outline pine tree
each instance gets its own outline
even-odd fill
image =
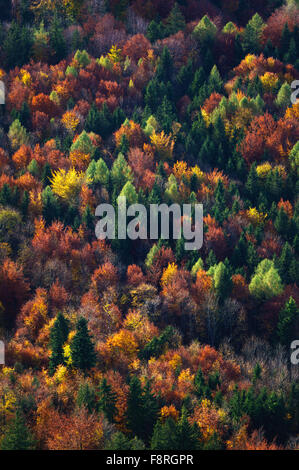
[[[16,411],[16,415],[6,431],[0,445],[1,450],[31,450],[35,448],[35,443],[33,437],[29,431],[26,426],[24,417],[19,409]]]
[[[82,221],[86,228],[92,231],[93,231],[95,226],[94,221],[94,216],[89,205],[87,205],[82,216]]]
[[[274,222],[274,225],[278,233],[286,238],[287,238],[289,231],[290,225],[288,216],[284,210],[283,208],[280,208],[278,212],[277,216]]]
[[[50,225],[54,220],[58,220],[60,213],[60,205],[58,199],[52,191],[51,187],[47,186],[42,192],[41,197],[43,206],[42,213],[47,225]]]
[[[285,58],[284,57],[287,53],[289,49],[291,37],[291,33],[288,26],[288,23],[285,23],[282,33],[280,42],[279,53],[281,59]]]
[[[143,410],[144,415],[142,432],[138,436],[145,442],[147,442],[152,434],[154,426],[156,422],[158,415],[158,403],[156,397],[152,394],[149,380],[147,381],[143,390],[143,395],[142,393],[143,401]]]
[[[144,443],[135,436],[134,438],[130,440],[130,439],[121,432],[117,432],[113,434],[113,435],[106,448],[106,450],[145,450],[145,446]]]
[[[91,413],[95,411],[97,406],[96,401],[96,396],[95,391],[93,387],[87,383],[84,383],[80,384],[77,396],[77,404],[79,408],[83,407],[87,409],[89,413]]]
[[[298,319],[299,321],[299,310],[293,297],[290,297],[286,303],[284,308],[280,311],[278,324],[277,325],[277,336],[280,343],[289,348],[292,341],[298,332],[299,324]]]
[[[244,265],[246,263],[247,253],[247,245],[246,236],[244,232],[243,231],[238,242],[234,250],[232,258],[232,262],[235,267],[239,267]]]
[[[217,28],[216,26],[210,19],[206,14],[200,21],[194,29],[193,32],[194,37],[203,45],[213,41],[217,33]]]
[[[192,425],[191,426],[189,422],[186,408],[183,405],[181,413],[181,416],[177,424],[177,450],[199,450],[199,441],[200,433],[198,428],[196,424]]]
[[[210,390],[208,385],[207,385],[201,368],[199,368],[195,376],[194,381],[195,388],[196,392],[195,392],[199,400],[203,399],[204,398],[210,398]]]
[[[133,435],[139,436],[143,434],[144,416],[144,401],[142,395],[142,389],[140,381],[138,377],[133,376],[130,382],[130,387],[127,402],[127,417],[128,427]]]
[[[32,44],[33,45],[32,36],[29,30],[26,26],[21,26],[13,21],[6,35],[3,45],[3,49],[5,60],[5,64],[7,69],[11,69],[17,66],[21,67],[25,63],[29,62]]]
[[[66,341],[68,337],[69,329],[69,324],[63,315],[59,312],[56,318],[53,326],[50,332],[50,347],[52,352],[50,357],[49,364],[49,371],[50,375],[53,375],[58,365],[66,363],[65,362],[63,348],[63,346]]]
[[[162,129],[168,134],[171,132],[173,123],[176,119],[176,117],[173,106],[172,102],[165,95],[161,104],[157,109],[156,115],[159,123]]]
[[[70,348],[71,352],[72,363],[74,367],[78,368],[85,372],[94,366],[96,362],[96,356],[93,343],[92,342],[88,331],[87,322],[82,316],[77,323],[76,329],[76,333],[71,342]]]
[[[277,106],[282,107],[284,111],[290,104],[290,99],[292,91],[291,87],[290,86],[286,81],[281,87],[278,93],[277,98],[275,102]]]
[[[156,74],[156,79],[165,83],[171,80],[173,72],[173,60],[168,48],[164,47],[157,67]]]
[[[185,19],[179,7],[178,3],[175,3],[169,15],[166,20],[166,27],[167,35],[172,35],[180,31],[185,29],[186,25]]]
[[[214,285],[217,295],[218,298],[221,304],[224,300],[224,299],[230,295],[232,287],[232,283],[230,273],[228,269],[224,263],[220,262],[215,269],[214,274]]]
[[[210,73],[209,79],[208,82],[209,86],[209,90],[211,93],[214,92],[221,93],[223,88],[223,82],[217,67],[218,66],[214,65]]]
[[[95,104],[93,103],[89,110],[87,117],[86,116],[85,127],[86,131],[89,132],[99,133],[99,132],[101,125],[101,116],[99,111]],[[108,123],[104,125],[106,125],[106,127],[108,127]]]
[[[178,439],[177,427],[175,422],[172,418],[168,418],[164,423],[159,420],[156,423],[151,441],[151,450],[178,450]]]
[[[153,19],[149,24],[147,30],[146,35],[150,42],[154,43],[155,42],[159,39],[163,39],[166,35],[166,29],[163,23],[161,22],[157,22]]]
[[[129,181],[124,185],[124,186],[121,192],[120,193],[119,197],[126,197],[127,203],[127,205],[129,205],[137,203],[138,199],[138,196],[135,188],[133,184]]]
[[[50,40],[49,41],[51,47],[55,55],[55,63],[57,63],[64,59],[66,55],[67,50],[66,46],[66,42],[63,35],[63,29],[60,24],[60,23],[56,14],[55,14],[49,29]]]
[[[98,399],[98,411],[103,412],[107,419],[112,422],[116,413],[116,394],[112,390],[111,386],[107,382],[107,381],[104,377],[101,382],[97,393]]]
[[[298,56],[297,55],[297,49],[296,45],[295,40],[293,37],[290,42],[290,45],[287,54],[286,54],[284,59],[285,61],[286,62],[290,64],[295,64],[296,61]]]
[[[256,13],[247,24],[244,32],[243,41],[243,48],[246,53],[258,53],[260,50],[260,42],[263,30],[265,25],[260,15]]]
[[[290,268],[294,259],[294,254],[290,245],[287,241],[283,247],[281,255],[277,263],[279,273],[284,283],[289,284],[290,284],[296,280],[292,277],[290,272]]]
[[[256,169],[256,165],[255,163],[251,165],[247,180],[245,187],[246,193],[248,197],[253,203],[256,201],[257,197],[258,181],[258,177]]]

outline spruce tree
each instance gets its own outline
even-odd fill
[[[166,27],[167,35],[172,35],[180,31],[185,29],[186,25],[185,19],[179,7],[178,3],[175,3],[169,15],[166,20]]]
[[[74,367],[80,369],[85,372],[94,366],[96,362],[96,356],[94,348],[89,332],[88,333],[87,320],[82,317],[77,321],[76,331],[75,335],[72,340],[70,346],[72,363]]]
[[[144,414],[144,401],[142,395],[142,389],[140,381],[136,376],[133,376],[130,382],[130,387],[127,402],[127,417],[128,427],[133,435],[141,436],[143,432]]]
[[[289,348],[292,341],[298,332],[299,324],[299,310],[293,297],[290,297],[286,303],[284,307],[280,312],[279,316],[279,320],[277,326],[277,336],[280,343]]]
[[[63,346],[66,341],[68,337],[69,330],[69,326],[68,322],[63,315],[59,312],[57,316],[53,326],[50,332],[50,347],[52,352],[50,357],[49,364],[49,371],[50,375],[53,375],[58,365],[65,363],[64,357]]]
[[[16,411],[16,415],[6,431],[0,445],[1,450],[33,450],[35,447],[35,443],[33,438],[25,423],[25,419],[22,413],[19,409]]]
[[[243,41],[243,48],[245,53],[252,53],[257,54],[260,50],[260,43],[263,30],[265,26],[264,22],[260,15],[256,13],[247,24],[244,32]]]
[[[107,419],[112,422],[117,410],[116,409],[116,394],[112,390],[111,386],[107,382],[106,378],[103,378],[101,382],[97,393],[98,399],[98,411],[103,412]]]
[[[214,284],[217,296],[221,304],[223,302],[225,298],[229,296],[231,292],[232,286],[231,276],[229,271],[225,264],[222,262],[220,262],[215,269],[214,276]]]
[[[95,410],[97,406],[96,401],[96,396],[94,388],[86,382],[87,383],[84,383],[80,384],[77,396],[77,405],[81,408],[83,407],[87,409],[89,413],[91,413]]]
[[[66,55],[67,50],[66,46],[66,42],[63,35],[63,29],[60,24],[59,20],[56,14],[55,14],[49,29],[49,38],[50,38],[49,42],[53,52],[54,52],[54,56],[55,58],[54,62],[57,63],[64,59]]]

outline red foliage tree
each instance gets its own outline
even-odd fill
[[[0,269],[0,301],[4,309],[2,323],[8,328],[12,327],[21,305],[26,301],[29,293],[29,285],[25,279],[23,274],[23,270],[16,263],[9,259],[5,259]]]

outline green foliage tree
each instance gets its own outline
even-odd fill
[[[299,316],[299,310],[293,297],[290,297],[286,303],[284,307],[280,312],[279,316],[279,320],[277,326],[277,336],[280,343],[289,348],[292,341],[294,337],[298,331],[299,323],[298,324]]]
[[[35,442],[31,433],[28,429],[25,423],[25,419],[21,411],[17,409],[15,417],[12,421],[5,433],[0,445],[1,450],[31,450],[35,449]]]
[[[277,270],[274,266],[274,262],[268,259],[265,259],[261,261],[256,269],[255,273],[250,282],[249,287],[250,293],[255,297],[260,300],[267,300],[277,295],[281,294],[283,290],[283,286],[279,274]]]
[[[98,410],[103,413],[110,422],[112,422],[117,410],[116,409],[116,394],[112,390],[111,386],[107,382],[107,381],[104,377],[101,382],[97,393],[98,399]]]
[[[87,322],[83,317],[78,320],[76,328],[76,333],[71,342],[70,346],[72,363],[74,367],[78,368],[85,372],[94,366],[96,362],[96,356],[93,343],[92,342],[88,331]]]
[[[245,52],[248,53],[258,53],[260,49],[260,44],[262,33],[265,27],[265,23],[261,17],[257,12],[247,24],[245,30],[244,29],[243,41],[242,45]]]
[[[69,324],[63,315],[59,312],[51,329],[50,334],[50,341],[51,355],[49,361],[49,374],[52,375],[54,374],[58,365],[66,363],[65,362],[64,354],[63,350],[63,346],[66,341],[68,337],[69,329]]]

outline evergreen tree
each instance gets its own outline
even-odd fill
[[[47,225],[50,225],[54,220],[58,220],[60,213],[60,205],[58,199],[52,191],[51,187],[47,186],[42,192],[41,196],[43,208],[42,213]]]
[[[165,83],[171,80],[173,72],[173,60],[168,48],[164,47],[157,67],[156,74],[156,79]]]
[[[284,111],[290,104],[290,99],[292,91],[291,87],[290,86],[286,81],[281,87],[278,93],[277,98],[275,102],[277,106],[282,107]]]
[[[101,382],[97,393],[98,397],[98,410],[103,413],[110,422],[112,422],[116,413],[116,399],[117,399],[116,395],[112,390],[111,386],[107,382],[107,381],[104,377]]]
[[[257,197],[258,181],[258,176],[256,170],[256,165],[255,163],[251,165],[246,184],[245,186],[246,194],[250,200],[254,203],[255,202]]]
[[[215,269],[214,274],[214,284],[218,299],[219,299],[220,303],[222,303],[226,297],[230,295],[232,287],[232,283],[230,273],[228,269],[224,263],[220,262]]]
[[[50,375],[53,375],[58,365],[66,363],[65,362],[63,348],[63,346],[66,341],[68,337],[69,329],[69,324],[63,315],[59,312],[56,318],[53,326],[50,332],[50,347],[52,352],[50,357],[49,364],[49,371]]]
[[[87,383],[83,383],[81,384],[80,384],[77,396],[77,404],[79,408],[83,407],[87,409],[89,413],[95,412],[96,408],[96,396],[95,391],[93,387]]]
[[[64,59],[66,55],[67,50],[66,46],[66,42],[63,35],[63,29],[60,24],[60,22],[56,14],[55,14],[49,29],[49,42],[53,52],[54,52],[55,61],[53,62],[57,63]]]
[[[128,427],[132,434],[139,436],[143,434],[144,414],[144,401],[142,395],[142,389],[140,381],[138,377],[133,376],[130,382],[130,387],[127,402],[127,417]]]
[[[247,24],[244,32],[243,41],[243,48],[246,53],[258,53],[260,50],[260,42],[263,30],[265,25],[260,15],[256,13]]]
[[[177,427],[175,422],[172,418],[168,418],[164,423],[160,420],[158,420],[154,428],[153,435],[151,441],[151,450],[178,450],[178,438]]]
[[[299,310],[293,297],[290,297],[286,303],[284,308],[280,311],[278,324],[277,325],[277,336],[280,343],[289,348],[292,341],[294,337],[298,334],[299,322]]]
[[[150,391],[150,385],[148,381],[143,390],[139,379],[135,375],[130,382],[130,387],[127,404],[127,416],[128,426],[133,435],[135,435],[143,440],[148,440],[152,433],[154,424],[156,422],[158,410],[157,400]]]
[[[33,45],[32,36],[29,30],[26,26],[21,26],[13,21],[10,27],[5,38],[3,45],[3,49],[5,60],[5,64],[7,69],[11,69],[17,66],[21,67],[25,63],[29,62],[32,44]]]
[[[78,368],[85,372],[94,366],[96,362],[96,355],[94,350],[94,346],[92,342],[89,334],[87,325],[87,321],[83,317],[78,320],[76,328],[76,333],[71,342],[70,348],[71,352],[72,363],[74,367]]]
[[[293,278],[292,273],[293,272],[289,270],[292,266],[292,262],[296,259],[294,259],[294,254],[290,245],[287,241],[283,247],[281,255],[277,263],[278,270],[281,277],[284,283],[289,284],[296,281],[296,278]]]
[[[178,32],[185,29],[186,25],[185,19],[179,7],[178,3],[175,3],[169,15],[166,20],[166,29],[167,35],[172,35]]]
[[[35,443],[33,437],[27,427],[25,423],[24,417],[19,409],[17,409],[15,417],[12,421],[5,433],[0,446],[1,450],[33,450],[35,447]]]
[[[147,30],[146,35],[149,40],[153,43],[157,41],[159,39],[163,39],[166,35],[166,29],[163,23],[161,22],[157,22],[153,19],[149,24]]]

